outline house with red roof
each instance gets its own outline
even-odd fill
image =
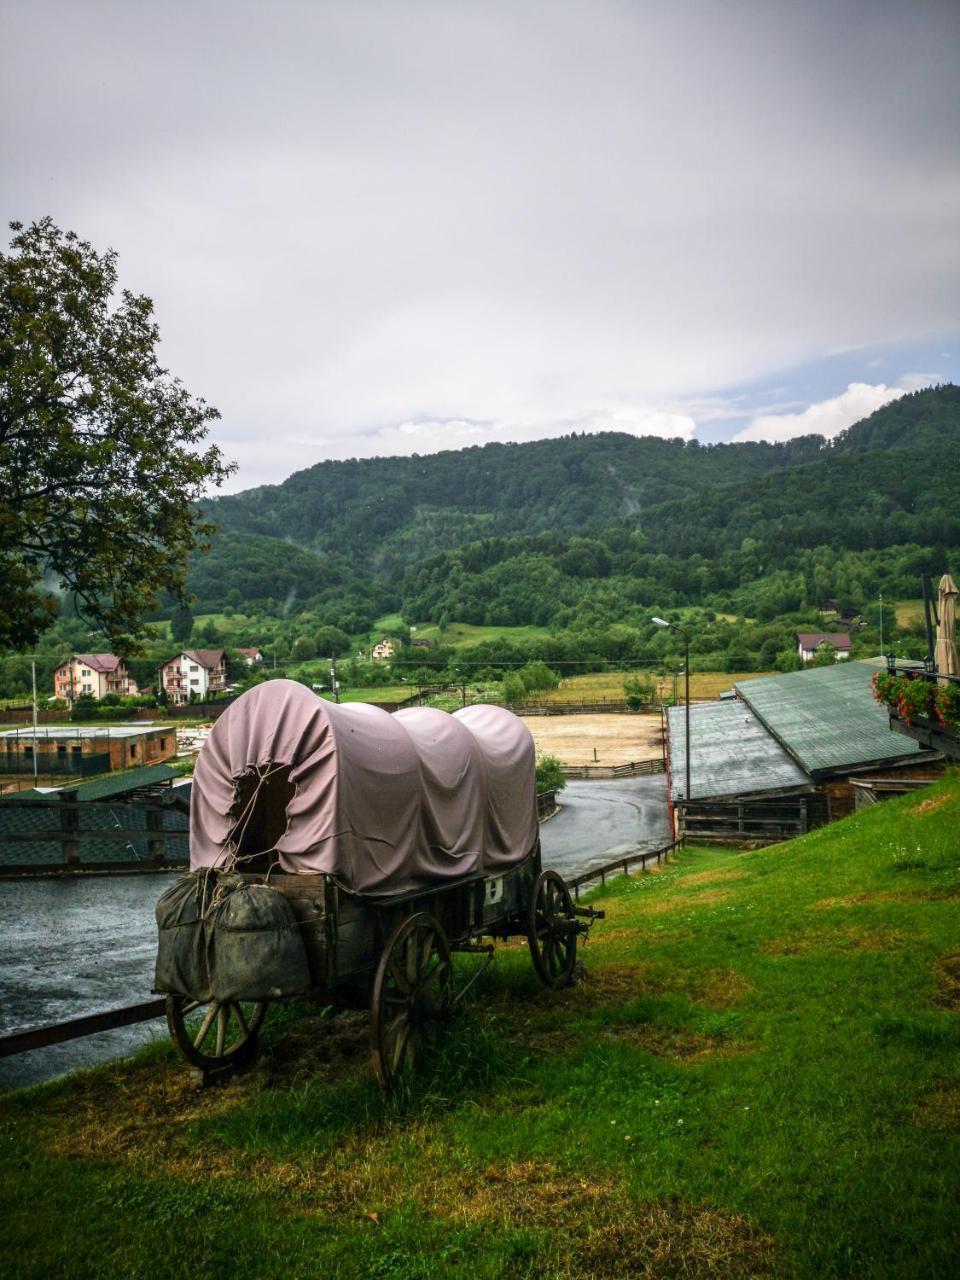
[[[834,633],[797,633],[796,638],[799,656],[804,663],[810,662],[820,653],[824,652],[827,647],[835,650],[835,660],[839,661],[850,657],[851,641],[850,634],[844,631]]]
[[[93,653],[89,654],[74,654],[54,671],[54,689],[55,695],[71,704],[77,697],[86,696],[99,700],[108,694],[116,694],[122,696],[136,696],[139,692],[137,683],[127,670],[121,659],[110,653]]]

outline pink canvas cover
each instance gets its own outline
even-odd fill
[[[217,720],[198,757],[192,789],[190,827],[191,867],[221,866],[230,861],[237,779],[248,769],[291,765],[289,780],[296,790],[287,807],[287,829],[275,845],[281,870],[292,873],[328,872],[353,891],[384,896],[436,885],[474,873],[503,871],[530,852],[537,838],[534,743],[529,731],[513,713],[495,706],[473,706],[451,714],[428,708],[412,708],[392,714],[364,703],[331,704],[295,681],[267,681],[243,695]]]

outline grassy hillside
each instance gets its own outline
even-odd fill
[[[723,1276],[952,1277],[960,1244],[960,945],[958,941],[960,780],[956,772],[934,789],[873,809],[787,845],[748,853],[690,849],[661,873],[615,881],[601,900],[608,914],[585,950],[586,978],[572,992],[544,993],[521,946],[504,948],[480,998],[453,1026],[430,1070],[402,1099],[384,1100],[369,1081],[364,1019],[285,1016],[272,1022],[260,1066],[227,1086],[198,1093],[166,1050],[3,1102],[1,1170],[7,1275],[207,1277],[509,1277]]]

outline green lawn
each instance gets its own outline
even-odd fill
[[[384,1099],[370,1082],[363,1017],[275,1016],[258,1067],[227,1085],[198,1092],[167,1049],[5,1101],[0,1128],[5,1274],[12,1276],[291,1277],[497,1278],[671,1276],[953,1277],[960,1246],[960,779],[956,773],[933,789],[879,806],[790,844],[753,852],[688,849],[662,872],[614,880],[598,901],[608,912],[583,953],[587,976],[574,990],[549,994],[537,986],[523,946],[504,947],[480,994],[454,1023],[428,1069],[401,1098]]]

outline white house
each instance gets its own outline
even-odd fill
[[[160,682],[171,704],[189,703],[192,695],[201,700],[206,696],[223,691],[226,686],[226,660],[224,650],[194,650],[184,651],[162,665],[160,669]]]
[[[842,632],[838,633],[797,633],[796,638],[799,656],[805,664],[813,660],[821,646],[828,646],[835,651],[835,660],[839,661],[850,657],[851,640],[849,633]]]

